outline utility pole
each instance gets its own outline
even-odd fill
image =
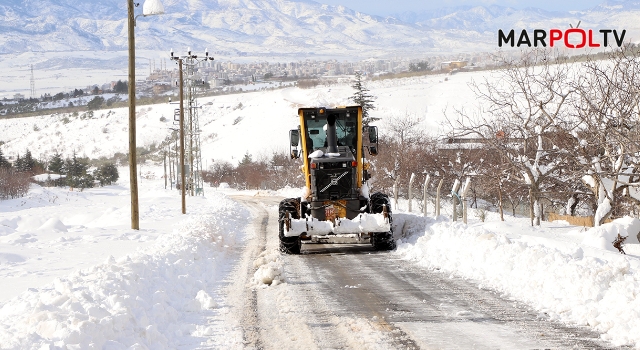
[[[186,214],[186,199],[185,195],[186,191],[185,189],[186,185],[185,180],[185,167],[184,160],[185,156],[184,151],[184,115],[183,92],[183,60],[178,58],[179,70],[179,80],[180,88],[179,92],[180,106],[180,122],[179,120],[180,128],[180,163],[181,185],[182,214]]]
[[[128,0],[128,49],[129,53],[128,72],[128,80],[129,128],[129,160],[130,180],[131,202],[131,228],[135,230],[139,230],[138,184],[137,178],[136,141],[135,94],[135,44],[134,29],[135,25],[134,4],[132,0]]]
[[[209,57],[208,51],[205,49],[205,56],[198,59],[198,55],[192,54],[190,48],[187,55],[183,56],[174,56],[173,50],[170,51],[171,59],[177,61],[179,65],[179,81],[180,89],[179,93],[180,103],[179,113],[180,135],[180,146],[181,154],[180,158],[181,185],[181,189],[183,205],[183,213],[186,213],[185,194],[188,188],[191,196],[203,194],[202,166],[200,145],[200,132],[197,109],[202,108],[197,105],[196,95],[196,75],[198,64],[203,61],[213,60],[213,57]],[[185,122],[185,108],[184,103],[185,95],[185,82],[184,73],[186,65],[187,85],[187,100],[188,118]],[[189,167],[187,176],[184,162],[188,162]],[[185,145],[185,137],[189,137],[188,145]],[[197,81],[204,84],[204,80],[197,79]],[[188,159],[184,158],[188,152]],[[188,150],[184,148],[188,146]]]
[[[136,158],[136,129],[135,106],[135,41],[134,30],[136,21],[136,17],[134,11],[134,0],[127,0],[128,16],[128,80],[129,130],[129,160],[130,180],[131,202],[131,228],[135,230],[139,230],[138,184],[136,170],[137,165]],[[144,2],[142,16],[160,15],[164,13],[164,8],[160,0],[152,0]],[[135,4],[136,7],[140,4]]]

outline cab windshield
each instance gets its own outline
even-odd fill
[[[327,117],[319,117],[313,118],[309,116],[305,116],[305,128],[307,133],[306,138],[307,147],[311,152],[319,149],[327,147],[326,138]],[[348,146],[354,152],[357,145],[356,118],[351,117],[347,118],[345,113],[335,113],[336,117],[336,130],[338,146]]]

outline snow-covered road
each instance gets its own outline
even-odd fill
[[[599,339],[599,334],[585,327],[572,327],[550,320],[545,315],[489,289],[480,289],[473,282],[425,269],[403,259],[397,254],[373,251],[368,245],[344,244],[304,244],[302,255],[281,255],[277,253],[277,197],[233,197],[249,208],[253,215],[253,224],[249,226],[248,237],[253,235],[234,274],[236,279],[228,290],[227,303],[234,311],[229,314],[242,331],[242,348],[285,349],[313,348],[424,349],[436,348],[441,349],[538,349],[542,348],[565,349],[593,349],[614,348]],[[270,285],[263,284],[255,278],[270,275],[267,281],[276,280]],[[269,273],[261,273],[264,266]]]
[[[277,205],[281,198],[256,196],[250,197],[236,196],[232,198],[244,205],[252,212],[252,224],[248,226],[247,237],[252,237],[248,242],[236,267],[231,274],[235,278],[229,284],[224,304],[229,308],[224,324],[231,326],[230,333],[241,331],[241,336],[234,335],[233,339],[242,339],[242,342],[221,344],[215,344],[225,348],[252,349],[334,349],[338,348],[361,349],[387,349],[394,348],[393,343],[386,333],[378,329],[377,322],[347,315],[338,315],[336,311],[341,305],[334,303],[315,286],[319,283],[313,280],[314,276],[306,273],[303,265],[292,256],[285,256],[278,252],[277,221]]]

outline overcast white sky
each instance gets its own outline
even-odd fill
[[[542,0],[534,1],[530,0],[526,1],[504,0],[441,0],[435,1],[413,0],[394,0],[392,1],[384,0],[314,0],[320,3],[335,5],[343,5],[354,10],[369,14],[380,15],[382,16],[407,11],[413,11],[417,12],[425,10],[431,10],[443,7],[451,7],[467,5],[489,5],[493,4],[518,8],[534,7],[549,11],[586,10],[604,2],[606,0]]]

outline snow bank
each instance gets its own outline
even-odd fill
[[[217,195],[179,224],[173,233],[159,237],[155,244],[140,252],[117,259],[110,257],[102,264],[76,272],[65,278],[56,279],[53,284],[39,289],[30,289],[0,307],[0,349],[78,348],[83,349],[175,348],[196,336],[196,319],[188,316],[216,307],[215,300],[206,292],[213,290],[218,278],[217,268],[224,260],[224,252],[236,243],[237,237],[244,229],[243,217],[250,217],[242,207],[221,195]],[[50,222],[45,226],[60,229],[58,222]]]
[[[550,315],[552,319],[594,327],[596,331],[603,333],[602,338],[617,345],[630,344],[640,348],[640,260],[636,257],[604,252],[599,258],[587,256],[579,245],[575,245],[573,251],[568,252],[550,247],[511,240],[504,233],[492,232],[482,226],[472,227],[458,223],[431,220],[426,220],[426,230],[403,241],[399,241],[396,253],[421,265],[447,273],[481,281],[480,288],[485,286],[502,291]],[[606,237],[613,232],[632,231],[638,228],[638,220],[624,218],[612,225],[592,230],[589,236]]]
[[[58,218],[50,218],[43,224],[37,229],[40,230],[51,230],[57,232],[67,232],[67,226],[62,223]]]
[[[598,227],[591,228],[586,232],[586,236],[582,243],[586,245],[615,252],[619,251],[613,246],[612,242],[616,239],[619,233],[623,237],[627,237],[624,243],[627,244],[639,244],[638,236],[640,233],[640,220],[635,218],[627,217],[617,219],[610,223],[604,224]]]

